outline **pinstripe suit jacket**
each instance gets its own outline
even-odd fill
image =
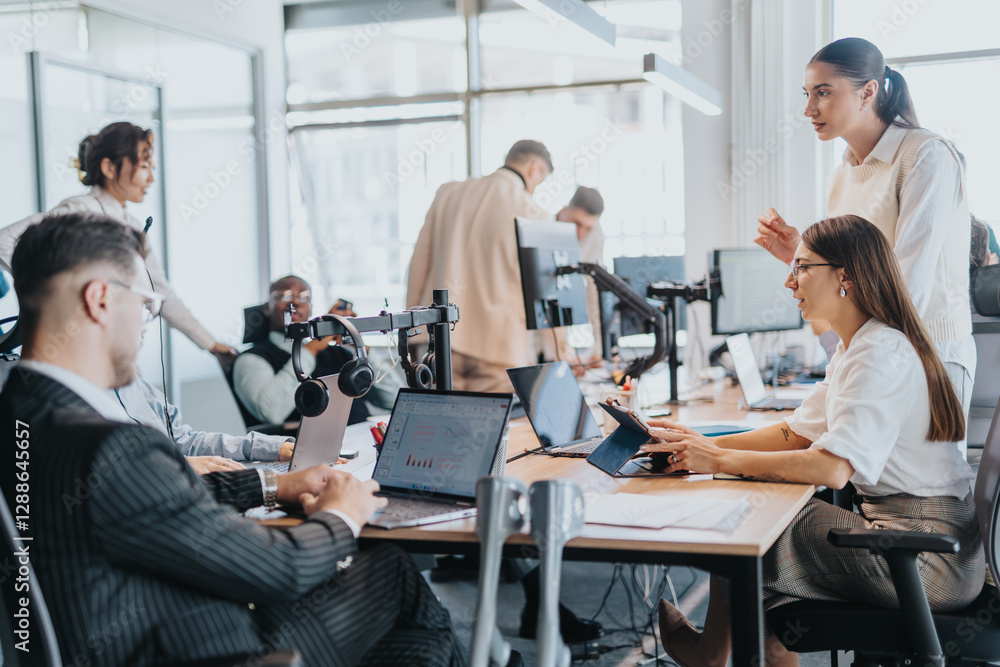
[[[247,603],[291,602],[335,575],[337,561],[358,550],[351,531],[341,519],[323,512],[293,529],[264,529],[235,510],[259,504],[261,493],[256,471],[212,475],[201,481],[167,437],[142,425],[107,422],[70,389],[45,376],[23,370],[14,372],[0,397],[0,445],[4,454],[2,489],[12,510],[18,505],[14,474],[15,435],[28,442],[29,507],[14,514],[28,514],[31,559],[56,628],[65,665],[155,665],[260,650],[263,646]]]

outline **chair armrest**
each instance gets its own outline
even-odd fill
[[[960,542],[953,536],[915,531],[868,529],[831,529],[828,534],[828,541],[835,546],[845,548],[866,548],[877,554],[899,551],[930,552],[935,553],[957,553],[960,549]]]
[[[952,536],[923,532],[870,529],[831,529],[828,534],[828,541],[837,547],[852,548],[865,548],[885,560],[888,565],[910,641],[917,658],[916,664],[944,667],[946,663],[917,565],[919,552],[954,553],[959,551],[960,542]]]

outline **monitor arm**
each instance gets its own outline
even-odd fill
[[[433,302],[431,306],[411,309],[396,313],[382,311],[377,317],[349,318],[359,333],[368,332],[387,332],[400,329],[404,334],[415,327],[428,326],[435,354],[435,377],[437,390],[450,390],[452,376],[450,334],[451,325],[459,321],[459,308],[454,304],[449,303],[448,289],[433,291]],[[339,322],[319,316],[306,322],[286,324],[285,337],[293,341],[292,361],[296,369],[301,369],[300,358],[302,341],[309,338],[318,339],[347,333],[345,327]],[[352,341],[360,346],[364,341]]]
[[[688,303],[696,301],[714,301],[721,293],[721,284],[717,268],[705,279],[691,285],[674,282],[652,282],[647,287],[647,297],[662,301],[665,307],[670,313],[668,336],[669,341],[668,362],[670,377],[670,403],[675,404],[679,403],[678,384],[678,368],[680,364],[677,353],[676,334],[678,327],[678,310],[675,304],[675,299],[683,299]]]
[[[667,320],[665,314],[658,308],[649,304],[643,296],[635,291],[620,277],[608,272],[605,268],[597,264],[582,262],[575,266],[568,266],[557,268],[557,275],[578,273],[590,276],[594,281],[599,291],[609,292],[615,295],[619,301],[649,324],[654,335],[654,346],[650,355],[633,360],[626,369],[619,382],[623,382],[626,375],[637,379],[665,357],[667,350]]]

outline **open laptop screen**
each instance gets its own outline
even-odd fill
[[[727,345],[747,406],[752,406],[767,398],[767,393],[748,335],[744,333],[725,338]]]
[[[397,397],[373,477],[385,489],[428,492],[475,498],[475,484],[480,477],[488,475],[506,424],[512,398],[510,394],[427,391],[401,389]]]
[[[541,445],[545,448],[575,444],[603,435],[586,403],[568,363],[561,361],[552,363],[508,369],[508,374]]]

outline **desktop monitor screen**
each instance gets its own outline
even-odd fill
[[[796,301],[784,284],[790,268],[761,248],[747,249],[726,249],[713,251],[713,266],[719,277],[721,293],[711,304],[712,335],[730,335],[734,334],[799,329],[804,324]]]
[[[685,265],[683,256],[654,256],[652,257],[619,257],[613,259],[613,273],[624,280],[639,294],[645,295],[649,284],[655,282],[685,282]],[[626,310],[621,313],[619,337],[647,333],[651,333],[648,323],[640,319],[634,311]],[[678,329],[686,329],[686,305],[683,300],[674,299],[678,309]],[[649,304],[659,306],[662,302],[658,300],[648,299]]]
[[[580,274],[557,275],[556,271],[558,267],[579,265],[580,257],[575,225],[562,222],[543,222],[519,217],[515,219],[519,264],[525,309],[527,328],[532,330],[588,323],[585,284]]]

